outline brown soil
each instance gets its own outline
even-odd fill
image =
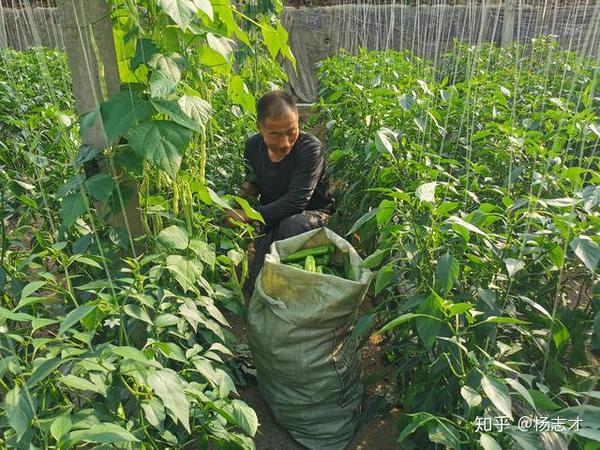
[[[305,448],[293,440],[286,430],[277,424],[268,406],[259,393],[255,378],[251,376],[246,376],[247,385],[239,388],[241,398],[256,411],[260,424],[255,440],[257,450],[301,450]],[[400,448],[395,442],[398,435],[397,423],[400,412],[396,407],[383,414],[377,414],[370,420],[365,421],[359,428],[353,440],[346,450],[389,450]],[[362,349],[364,379],[367,380],[387,371],[380,349],[381,339],[377,336],[371,336],[367,343]],[[363,404],[363,414],[368,415],[377,400],[381,401],[388,388],[389,384],[385,377],[371,384],[365,382],[365,394]],[[236,316],[229,314],[227,318],[232,327],[232,331],[239,343],[241,348],[245,349],[247,342],[245,322]],[[249,354],[238,355],[247,360]]]

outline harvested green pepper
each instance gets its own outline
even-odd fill
[[[319,265],[316,266],[316,271],[317,273],[321,273],[322,275],[323,271],[323,266]]]
[[[332,253],[335,249],[335,246],[332,244],[329,244],[311,248],[303,249],[289,255],[281,260],[281,262],[285,263],[294,261],[303,260],[308,256],[313,256],[313,257]]]
[[[345,278],[349,280],[356,281],[356,278],[354,273],[354,269],[351,263],[349,253],[344,254],[344,268]]]
[[[328,254],[324,254],[326,255],[319,256],[315,258],[317,265],[321,265],[324,266],[329,265],[331,261],[331,256]]]
[[[305,270],[312,272],[316,272],[316,264],[314,256],[310,255],[308,255],[305,260],[304,267]]]

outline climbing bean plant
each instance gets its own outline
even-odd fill
[[[255,96],[285,78],[273,59],[280,55],[293,61],[285,31],[276,18],[282,4],[262,1],[258,6],[206,0],[151,0],[137,1],[111,1],[113,28],[122,85],[120,91],[77,120],[74,116],[69,83],[61,84],[68,71],[43,68],[31,72],[32,63],[1,83],[1,88],[18,98],[43,97],[50,86],[52,108],[42,121],[38,110],[29,115],[43,136],[35,140],[33,122],[25,124],[21,113],[3,130],[35,165],[24,165],[10,153],[17,147],[2,148],[3,180],[10,181],[9,189],[2,188],[2,248],[0,276],[0,445],[17,449],[122,448],[153,449],[172,448],[252,448],[258,424],[255,412],[237,396],[238,371],[231,357],[234,341],[224,310],[240,315],[245,271],[244,237],[253,232],[250,226],[231,231],[219,224],[222,211],[237,206],[259,221],[261,217],[242,199],[218,191],[239,173],[239,166],[224,174],[206,165],[216,152],[237,157],[253,117]],[[140,213],[145,235],[137,237],[122,220],[123,206],[137,196],[140,208],[126,213]],[[101,149],[80,144],[80,138],[94,122],[101,124],[110,145]],[[50,56],[39,51],[35,60],[47,63]],[[231,118],[230,124],[220,124],[222,116]],[[24,82],[29,75],[40,84]]]

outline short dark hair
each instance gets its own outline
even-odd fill
[[[274,118],[283,114],[287,109],[298,113],[297,105],[293,97],[289,94],[282,91],[274,91],[264,94],[257,102],[256,106],[257,122],[262,123],[268,118]]]

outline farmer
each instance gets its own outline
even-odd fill
[[[258,133],[249,138],[245,144],[244,158],[246,167],[246,181],[242,184],[241,195],[249,198],[258,197],[261,205],[256,208],[265,220],[264,235],[256,241],[254,259],[250,266],[249,283],[247,289],[252,290],[257,276],[264,262],[265,256],[272,242],[288,238],[325,225],[334,208],[334,201],[331,195],[328,178],[325,173],[325,164],[322,144],[315,136],[299,130],[298,110],[294,100],[290,95],[280,91],[274,91],[266,94],[258,100],[256,107]],[[229,217],[239,221],[247,222],[248,218],[241,209],[228,212]]]

